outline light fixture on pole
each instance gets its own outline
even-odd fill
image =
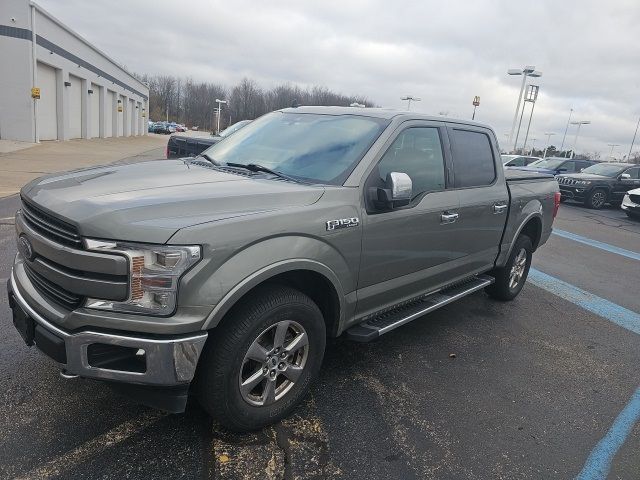
[[[407,106],[407,110],[410,110],[411,101],[421,101],[421,98],[417,97],[414,97],[410,95],[406,95],[405,97],[401,97],[402,102],[403,101],[407,101],[408,102]]]
[[[611,147],[611,149],[609,157],[611,159],[613,159],[613,152],[615,147],[620,146],[620,144],[606,144]]]
[[[573,125],[577,125],[577,129],[576,134],[574,141],[574,144],[571,155],[571,159],[575,157],[575,151],[580,131],[582,125],[590,124],[592,122],[588,121],[575,121],[570,123]]]
[[[530,149],[529,156],[532,156],[535,147],[535,143],[537,139],[535,138],[531,138],[532,144],[531,151]]]
[[[556,134],[552,132],[546,132],[543,134],[547,136],[547,145],[544,151],[543,158],[546,158],[547,151],[550,143],[550,137]]]
[[[523,150],[526,150],[526,146],[533,114],[534,109],[538,94],[539,90],[539,86],[535,85],[529,85],[528,88],[526,97],[525,102],[531,102],[532,106],[530,116],[524,141]],[[523,109],[524,112],[524,106]]]
[[[521,75],[523,76],[521,87],[518,98],[517,106],[515,110],[514,116],[511,129],[509,136],[509,144],[512,141],[519,112],[525,85],[527,77],[538,77],[543,76],[541,72],[535,70],[535,66],[526,66],[522,69],[509,69],[507,73],[514,76]],[[515,151],[515,142],[513,148]]]
[[[216,136],[219,132],[220,126],[221,104],[225,104],[228,102],[225,100],[221,100],[216,98],[215,102],[218,104],[217,113],[217,115]]]
[[[475,96],[473,101],[472,103],[474,107],[472,118],[472,120],[475,120],[476,107],[480,105],[480,96]]]
[[[632,151],[636,138],[638,132],[638,128],[640,125],[640,118],[639,118],[631,144],[627,158],[627,161],[629,161],[631,156]]]
[[[561,142],[560,155],[563,150],[565,141],[569,126],[571,122],[572,112],[573,114],[573,110],[571,107],[569,117],[566,126],[565,131],[563,137],[562,144]]]

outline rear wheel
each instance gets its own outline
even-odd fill
[[[585,200],[585,204],[590,208],[595,209],[600,209],[606,204],[607,200],[607,194],[606,190],[600,188],[596,188],[590,193]]]
[[[495,278],[495,282],[491,285],[485,288],[486,293],[491,297],[498,300],[507,301],[513,300],[521,291],[526,281],[531,264],[533,249],[531,239],[525,235],[520,235],[516,241],[505,266],[494,270],[490,274]]]
[[[310,384],[317,375],[323,358],[326,340],[325,323],[319,308],[310,298],[298,291],[285,286],[267,285],[256,290],[248,301],[228,315],[220,326],[212,331],[200,361],[196,387],[200,402],[213,418],[229,429],[237,431],[253,430],[278,421],[288,415],[297,405],[307,392]]]

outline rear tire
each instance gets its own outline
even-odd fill
[[[486,292],[491,298],[502,301],[511,301],[520,293],[526,281],[531,264],[533,249],[531,239],[525,235],[520,235],[517,239],[510,255],[504,267],[498,268],[489,273],[496,279],[493,284],[485,288]]]
[[[234,431],[251,431],[276,422],[290,414],[306,394],[312,381],[317,377],[323,358],[326,340],[326,331],[324,319],[317,305],[307,296],[293,288],[277,285],[266,285],[257,288],[239,307],[232,310],[218,327],[211,332],[199,363],[195,388],[201,405],[214,419],[227,428]]]
[[[592,209],[600,209],[606,204],[608,195],[607,196],[607,191],[601,188],[596,188],[589,194],[585,200],[586,206]]]

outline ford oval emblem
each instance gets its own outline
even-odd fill
[[[31,243],[25,235],[21,235],[18,240],[18,249],[23,257],[29,261],[33,260],[34,255],[34,251]]]

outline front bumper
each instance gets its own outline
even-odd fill
[[[629,197],[629,195],[626,195],[623,200],[622,205],[621,203],[621,208],[626,211],[638,214],[640,214],[640,204],[634,203]]]
[[[178,336],[164,337],[124,333],[114,333],[95,330],[84,330],[76,332],[67,331],[53,324],[40,314],[26,301],[17,284],[13,270],[7,285],[11,308],[20,308],[35,324],[35,342],[39,349],[62,365],[66,373],[86,378],[128,383],[146,386],[163,387],[188,385],[193,378],[199,357],[207,337],[207,332]]]
[[[567,199],[575,200],[581,202],[585,200],[587,193],[587,188],[583,186],[575,186],[559,185],[562,198]]]

